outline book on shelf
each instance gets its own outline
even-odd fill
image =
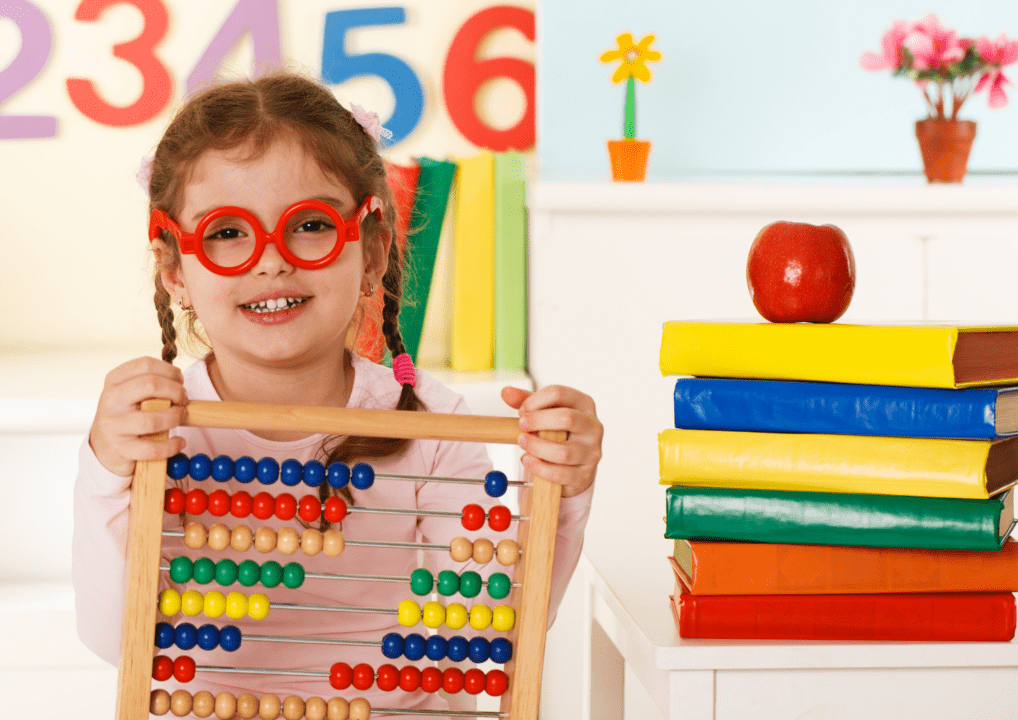
[[[727,542],[678,539],[674,541],[674,554],[669,560],[675,576],[691,595],[750,595],[981,592],[1013,592],[1018,590],[1018,542],[1008,537],[999,552],[937,550],[741,542]]]
[[[787,595],[691,595],[678,588],[670,600],[681,638],[871,641],[1010,641],[1014,637],[1016,622],[1015,596],[1011,593],[954,593]]]
[[[667,429],[659,434],[660,484],[783,490],[884,494],[957,498],[986,498],[1000,493],[1018,482],[1018,437],[995,440],[970,440],[843,435],[744,432],[703,430]]]
[[[846,493],[830,493],[673,486],[666,490],[665,537],[671,539],[744,541],[752,542],[993,551],[999,551],[1014,525],[1013,490],[985,500]]]
[[[685,429],[969,439],[993,439],[1018,434],[1018,387],[950,389],[840,383],[689,377],[676,380],[673,398],[675,427]]]
[[[496,153],[494,162],[495,272],[494,301],[494,369],[499,370],[523,370],[526,365],[526,352],[527,322],[526,307],[527,281],[526,277],[527,255],[526,181],[524,156],[517,152]]]
[[[494,303],[495,255],[494,154],[485,150],[478,155],[457,161],[453,253],[453,304],[451,356],[453,370],[464,371],[492,369],[494,364]]]
[[[771,379],[948,388],[988,385],[1018,384],[1018,326],[860,325],[833,323],[671,322],[664,324],[660,355],[661,374],[740,378]]]

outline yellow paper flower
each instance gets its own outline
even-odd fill
[[[620,64],[612,77],[613,82],[618,83],[628,78],[633,77],[644,82],[650,81],[651,75],[646,63],[661,60],[661,53],[648,47],[655,40],[655,35],[647,35],[636,45],[631,33],[622,33],[617,37],[618,49],[606,51],[601,55],[600,60],[605,63],[621,60]]]

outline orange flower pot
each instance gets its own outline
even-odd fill
[[[922,155],[926,177],[930,183],[944,183],[961,182],[966,173],[968,156],[976,133],[976,123],[972,121],[930,118],[915,122],[915,130]]]
[[[628,138],[621,140],[608,140],[607,145],[611,161],[613,181],[641,181],[645,180],[647,161],[651,145],[650,141],[632,139]]]

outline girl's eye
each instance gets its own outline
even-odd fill
[[[219,230],[205,237],[205,240],[230,240],[239,238],[243,236],[242,231],[236,228],[227,227]]]
[[[329,230],[334,230],[335,226],[329,221],[322,219],[311,219],[301,222],[295,229],[296,232],[321,232]]]

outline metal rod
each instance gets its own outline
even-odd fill
[[[391,474],[377,474],[373,477],[377,479],[381,479],[405,481],[413,481],[436,482],[470,484],[485,484],[485,479],[443,477]],[[508,486],[521,487],[528,487],[532,485],[531,482],[507,480]]]
[[[348,513],[358,512],[420,516],[455,518],[462,518],[463,512],[445,511],[430,511],[417,509],[395,508],[376,508],[353,505],[348,508]],[[510,515],[511,519],[517,521],[529,519],[525,516],[517,515]]]
[[[329,611],[338,612],[370,613],[377,614],[398,615],[398,609],[345,606],[337,606],[317,605],[294,603],[270,603],[270,609],[296,610]]]

